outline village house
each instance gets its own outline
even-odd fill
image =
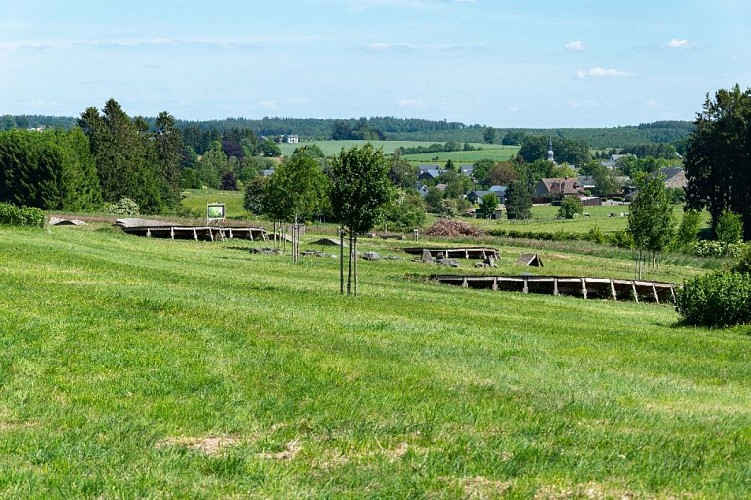
[[[539,182],[535,189],[534,198],[545,198],[584,195],[584,188],[579,184],[578,180],[573,178],[542,178]]]
[[[688,180],[684,170],[679,167],[664,167],[659,169],[659,174],[665,176],[665,187],[670,188],[686,188],[688,185]]]
[[[441,171],[437,169],[431,169],[427,170],[421,170],[417,179],[422,181],[429,180],[433,180],[437,179],[440,175]]]

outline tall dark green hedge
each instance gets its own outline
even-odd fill
[[[77,210],[94,208],[101,204],[101,194],[94,160],[89,151],[88,140],[79,129],[67,131],[58,130],[42,132],[21,130],[0,132],[0,202],[22,205],[48,210]]]

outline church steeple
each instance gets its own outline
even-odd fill
[[[547,161],[549,161],[555,163],[553,150],[552,141],[552,136],[549,135],[548,147],[547,154]]]

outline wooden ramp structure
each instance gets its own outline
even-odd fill
[[[121,228],[125,233],[144,237],[180,239],[191,239],[197,241],[223,241],[227,239],[237,239],[258,240],[267,241],[266,229],[255,227],[227,227],[205,226],[161,226],[143,226],[123,227]]]
[[[501,257],[498,249],[486,247],[447,248],[435,248],[413,247],[403,249],[406,253],[414,255],[422,255],[426,251],[430,253],[432,258],[437,259],[452,259],[485,259],[492,258],[497,260]]]
[[[535,276],[487,276],[433,275],[431,279],[446,284],[468,288],[474,288],[554,295],[566,295],[590,299],[594,298],[658,303],[675,303],[675,284],[637,280],[579,277]]]
[[[542,261],[539,256],[540,255],[536,254],[522,254],[517,261],[517,264],[527,266],[544,267]]]

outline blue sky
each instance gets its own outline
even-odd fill
[[[266,116],[331,118],[383,116],[411,117],[477,123],[500,127],[596,127],[629,125],[667,119],[693,120],[708,93],[736,84],[751,87],[751,3],[744,0],[614,0],[610,1],[498,0],[285,0],[266,1],[210,0],[6,0],[0,12],[0,114],[40,114],[78,116],[87,106],[101,107],[109,97],[117,99],[128,114],[154,116],[164,109],[181,119],[259,118]]]

